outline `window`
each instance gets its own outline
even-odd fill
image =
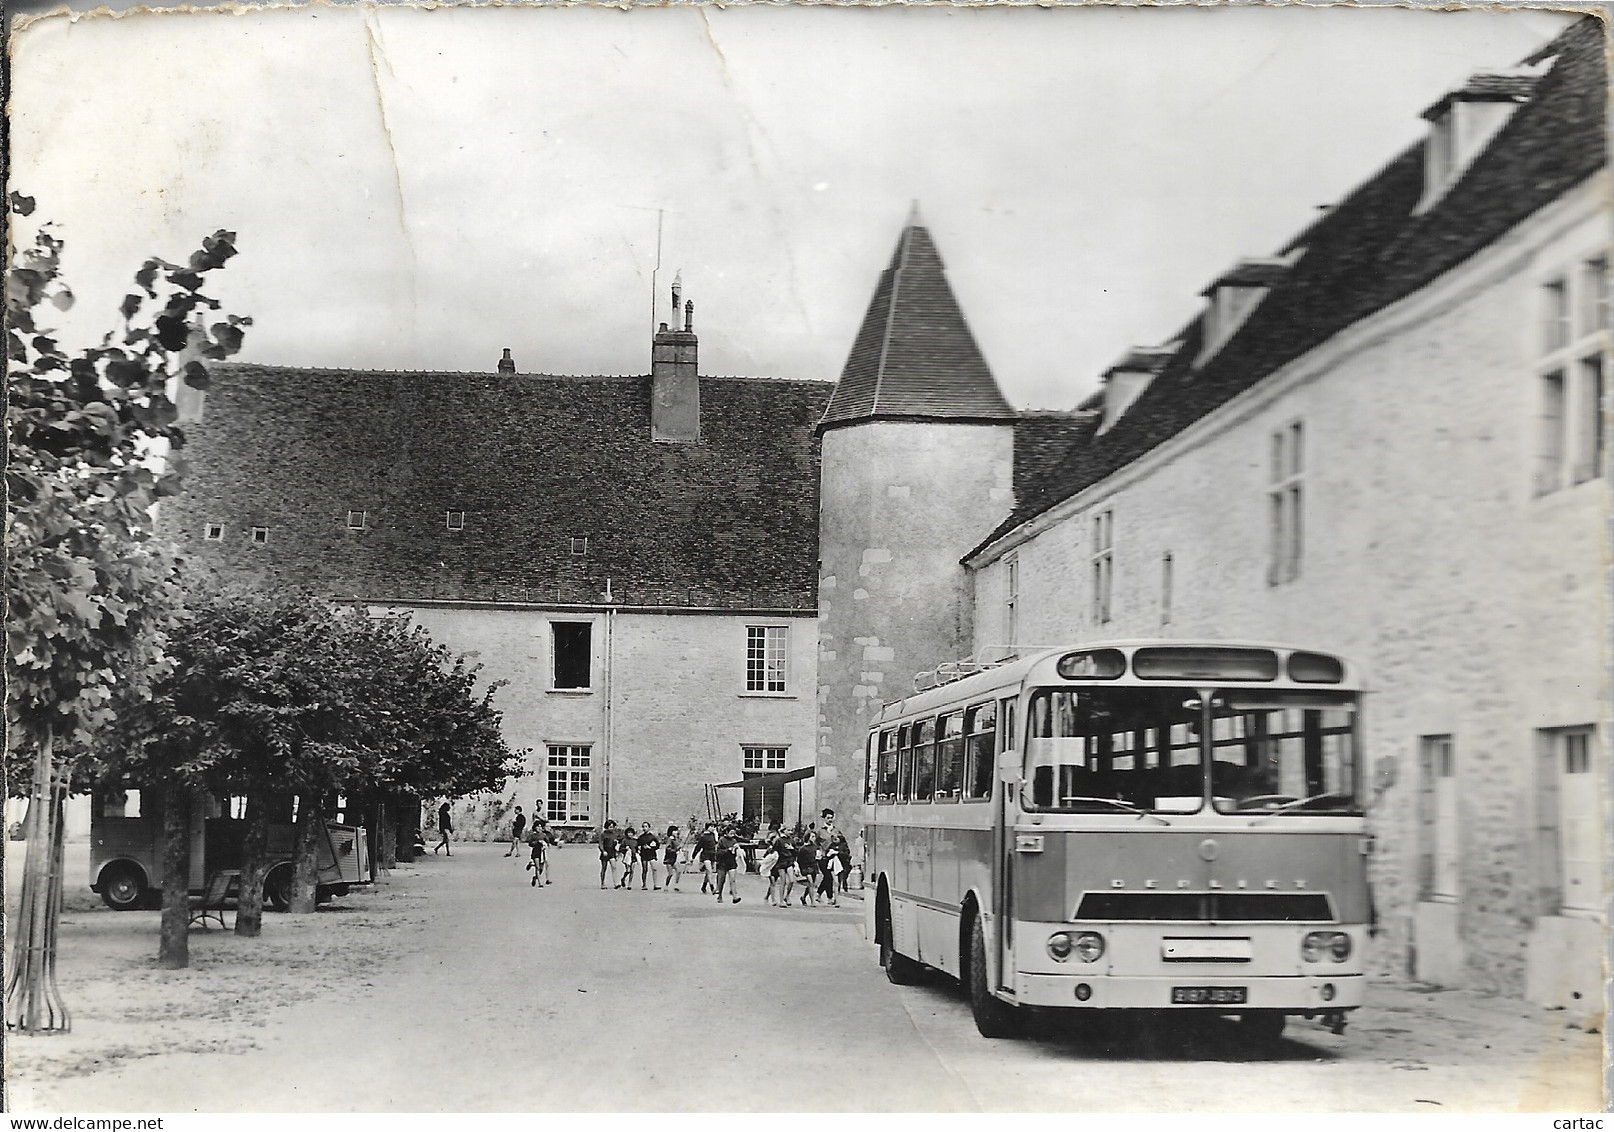
[[[1174,559],[1172,553],[1168,552],[1162,555],[1161,564],[1161,613],[1160,620],[1162,625],[1170,624],[1172,617]]]
[[[586,556],[588,552],[588,538],[584,537],[572,537],[570,540],[570,553],[574,556]]]
[[[941,718],[938,725],[937,761],[935,795],[936,800],[956,801],[961,795],[964,770],[965,747],[963,713],[954,712]]]
[[[965,715],[966,755],[963,794],[966,800],[986,799],[991,795],[995,769],[997,712],[995,703],[989,702],[968,709]]]
[[[762,782],[766,775],[784,771],[786,764],[787,747],[742,747],[742,778],[744,782],[741,818],[755,819],[764,826],[783,821],[785,784],[781,781]]]
[[[1454,902],[1458,897],[1459,851],[1458,780],[1456,776],[1453,740],[1450,735],[1430,735],[1420,738],[1420,769],[1423,781],[1424,800],[1422,825],[1428,861],[1426,876],[1422,885],[1426,899],[1443,902]]]
[[[1299,578],[1301,564],[1304,455],[1304,425],[1297,421],[1271,433],[1268,502],[1270,530],[1269,584],[1279,584]]]
[[[1536,371],[1536,438],[1533,489],[1538,497],[1603,476],[1607,453],[1603,413],[1608,371],[1609,329],[1608,259],[1604,254],[1585,258],[1575,269],[1542,284],[1540,290],[1540,350]]]
[[[912,777],[906,800],[917,802],[930,802],[935,792],[935,720],[922,720],[914,723],[911,729],[912,753]]]
[[[1595,915],[1603,907],[1602,862],[1606,847],[1602,831],[1600,774],[1596,730],[1590,726],[1549,729],[1542,732],[1545,786],[1557,796],[1554,803],[1543,816],[1549,829],[1556,826],[1556,864],[1558,879],[1558,911]]]
[[[460,531],[464,529],[465,523],[465,513],[462,509],[461,511],[447,511],[445,514],[445,521],[446,529],[450,531]]]
[[[552,688],[558,690],[587,690],[591,688],[591,636],[592,624],[588,622],[557,622],[551,623],[553,645]]]
[[[204,537],[206,541],[222,541],[224,534],[224,525],[220,523],[208,523],[205,527]]]
[[[1571,415],[1576,422],[1576,433],[1571,480],[1577,484],[1599,476],[1605,460],[1605,433],[1603,411],[1605,387],[1604,360],[1601,354],[1593,354],[1579,361],[1575,391],[1578,402]]]
[[[879,802],[888,803],[896,799],[898,785],[900,752],[899,731],[894,728],[887,728],[880,733],[878,751],[878,769],[876,773],[876,797]]]
[[[754,693],[782,693],[786,692],[788,626],[747,626],[746,691]]]
[[[360,510],[349,510],[346,514],[346,525],[349,530],[361,530],[366,528],[366,511]]]
[[[786,747],[743,747],[743,769],[747,771],[765,772],[782,771],[786,766]]]
[[[252,544],[257,545],[266,545],[269,537],[269,528],[260,526],[251,528],[250,536]]]
[[[586,745],[548,745],[545,773],[545,795],[546,817],[550,822],[565,825],[586,825],[591,823],[591,748]]]
[[[1092,615],[1095,622],[1100,624],[1110,622],[1112,610],[1113,556],[1113,510],[1105,510],[1095,515],[1092,522],[1093,544],[1091,559],[1092,581]]]
[[[1018,559],[1011,557],[1005,563],[1004,643],[1013,646],[1017,641],[1018,629],[1017,614],[1019,587]]]

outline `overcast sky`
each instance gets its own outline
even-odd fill
[[[144,256],[181,257],[216,227],[236,229],[241,251],[214,288],[229,310],[255,318],[242,357],[277,364],[490,371],[507,345],[524,373],[647,373],[659,208],[663,216],[661,294],[679,269],[695,306],[703,372],[834,380],[912,200],[918,199],[982,349],[1013,404],[1071,408],[1128,345],[1163,342],[1197,309],[1199,289],[1239,255],[1265,255],[1422,134],[1419,111],[1475,70],[1511,66],[1568,22],[1546,11],[1424,12],[1389,9],[514,8],[324,8],[243,14],[175,13],[37,21],[13,39],[14,187],[32,195],[68,242],[67,274],[81,302],[58,322],[71,338],[99,337]]]

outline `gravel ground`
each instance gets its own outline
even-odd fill
[[[975,1035],[966,1004],[950,980],[899,989],[885,983],[861,934],[861,908],[773,910],[761,901],[760,880],[748,877],[744,905],[718,904],[698,894],[698,877],[680,893],[599,892],[587,846],[556,853],[556,886],[534,891],[500,845],[459,845],[453,858],[428,857],[309,916],[267,914],[260,940],[237,939],[231,931],[192,931],[189,970],[155,969],[158,912],[111,913],[82,884],[87,847],[69,846],[70,893],[61,931],[61,990],[74,1014],[72,1033],[8,1039],[9,1103],[21,1112],[768,1110],[1379,1111],[1594,1111],[1602,1107],[1598,1024],[1505,999],[1379,982],[1343,1037],[1297,1020],[1276,1047],[1251,1048],[1225,1020],[1163,1026],[1038,1024],[1024,1041],[988,1042]],[[7,856],[8,900],[14,900],[21,853]],[[764,1067],[788,1056],[791,1072],[771,1075]]]

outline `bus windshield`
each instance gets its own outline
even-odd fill
[[[1347,694],[1319,692],[1227,692],[1212,695],[1209,702],[1212,797],[1218,811],[1287,814],[1361,812],[1357,794],[1357,736],[1353,697]]]
[[[1111,687],[1034,690],[1029,703],[1027,742],[1027,809],[1079,813],[1123,812],[1188,813],[1200,810],[1208,793],[1218,812],[1262,815],[1358,812],[1354,694],[1348,693]]]
[[[1030,699],[1028,726],[1029,809],[1069,812],[1116,812],[1130,809],[1181,813],[1199,810],[1204,794],[1200,727],[1202,711],[1197,690],[1119,687],[1086,689],[1038,689]]]

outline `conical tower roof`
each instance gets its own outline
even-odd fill
[[[946,279],[944,267],[931,236],[914,209],[902,231],[889,267],[883,272],[838,383],[820,423],[819,430],[876,419],[908,419],[990,423],[1014,421],[1016,414],[1005,400],[970,331],[962,311]]]

